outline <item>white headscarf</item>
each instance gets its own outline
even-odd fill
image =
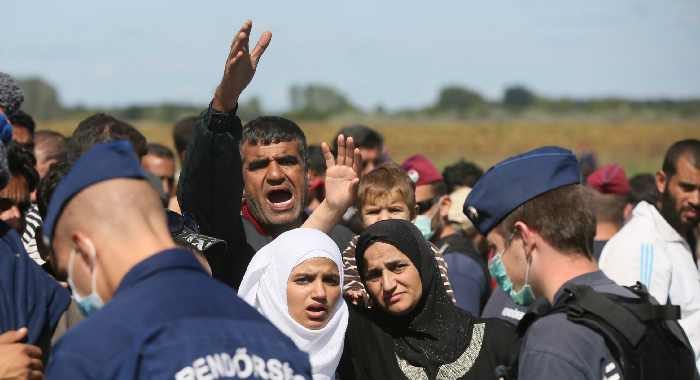
[[[275,326],[292,339],[299,348],[309,354],[314,380],[333,379],[342,354],[349,313],[342,295],[338,300],[330,319],[323,328],[316,330],[309,329],[296,322],[289,314],[287,300],[287,283],[293,268],[306,260],[314,258],[328,258],[336,264],[340,278],[340,287],[343,282],[343,266],[340,252],[335,242],[325,234],[317,230],[300,228],[283,233],[256,253],[246,271],[237,294],[268,318]]]

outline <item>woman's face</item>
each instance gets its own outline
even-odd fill
[[[311,258],[294,267],[288,279],[287,296],[288,310],[290,315],[296,322],[309,329],[322,329],[330,319],[341,294],[339,273],[336,264],[328,258]]]
[[[418,271],[409,258],[394,246],[381,242],[376,242],[369,246],[365,252],[364,261],[365,279],[367,290],[379,307],[393,315],[403,315],[409,313],[418,303],[422,296],[422,282]]]

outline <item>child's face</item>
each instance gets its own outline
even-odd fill
[[[412,214],[407,205],[399,193],[393,190],[389,196],[377,197],[368,201],[362,206],[361,213],[362,220],[365,227],[368,227],[375,223],[383,220],[396,219],[411,220],[411,214]]]

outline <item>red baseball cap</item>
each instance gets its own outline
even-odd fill
[[[630,190],[630,185],[624,170],[622,167],[616,164],[610,164],[601,167],[589,175],[587,179],[587,184],[602,194],[627,195]]]
[[[410,157],[402,163],[401,168],[406,171],[410,179],[414,182],[416,186],[434,183],[443,180],[443,178],[441,174],[431,161],[426,156],[419,154]]]

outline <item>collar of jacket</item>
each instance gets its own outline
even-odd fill
[[[246,201],[244,200],[241,207],[241,216],[245,219],[249,221],[255,228],[258,233],[265,236],[269,236],[270,235],[255,218],[252,214]]]
[[[687,244],[686,240],[666,221],[655,206],[643,201],[637,205],[633,211],[633,215],[652,220],[656,230],[664,241],[671,242],[679,242]]]

